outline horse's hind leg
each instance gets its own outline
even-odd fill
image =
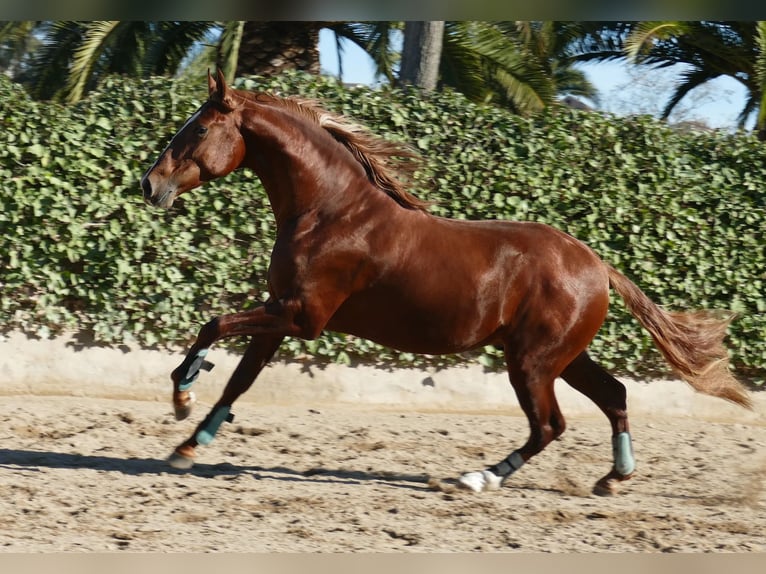
[[[610,472],[599,480],[592,491],[600,495],[611,495],[617,492],[619,483],[630,478],[635,470],[627,412],[625,386],[591,359],[584,350],[562,373],[561,377],[574,388],[588,397],[606,414],[612,427],[612,440],[614,464]]]
[[[508,477],[515,472],[529,459],[540,452],[552,441],[565,431],[565,421],[560,411],[554,392],[555,374],[541,367],[541,363],[537,363],[537,368],[532,372],[527,372],[520,366],[525,362],[510,357],[506,349],[506,357],[511,383],[515,391],[521,407],[527,416],[530,428],[529,438],[523,446],[498,463],[482,471],[463,474],[458,481],[459,486],[478,492],[498,489]]]
[[[201,444],[210,444],[219,427],[223,422],[232,418],[230,411],[231,407],[238,397],[248,390],[260,372],[272,357],[283,340],[283,336],[256,336],[251,338],[243,356],[228,382],[220,398],[203,421],[196,428],[193,434],[185,441],[178,446],[168,460],[172,467],[187,469],[192,467],[196,447]]]

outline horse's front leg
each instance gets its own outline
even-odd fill
[[[190,389],[197,378],[201,369],[210,370],[213,365],[205,359],[211,345],[216,341],[225,337],[246,335],[259,336],[279,336],[281,341],[284,336],[299,334],[299,329],[293,322],[295,311],[278,303],[267,302],[267,303],[251,311],[220,316],[213,319],[203,326],[183,361],[171,374],[173,389],[172,399],[177,420],[183,420],[190,415],[194,401],[194,395]]]
[[[283,336],[253,336],[242,358],[227,384],[221,397],[216,403],[204,420],[198,425],[192,435],[177,447],[168,460],[172,467],[184,469],[191,468],[196,452],[196,446],[210,444],[218,429],[223,422],[232,420],[231,407],[238,397],[249,389],[263,368],[269,361],[283,340]]]
[[[173,401],[177,419],[184,419],[190,414],[194,396],[189,389],[198,376],[200,369],[209,369],[213,364],[206,362],[207,351],[214,342],[224,337],[237,336],[252,336],[251,341],[243,357],[228,383],[220,399],[192,436],[178,447],[170,461],[175,467],[190,468],[196,445],[209,443],[222,423],[230,418],[230,407],[237,398],[250,387],[257,376],[272,356],[285,336],[302,334],[301,328],[293,321],[299,306],[271,301],[251,311],[221,316],[209,322],[203,326],[183,362],[171,374],[173,385]]]
[[[176,420],[182,420],[186,418],[190,415],[195,398],[194,393],[189,389],[199,376],[199,371],[202,369],[209,371],[214,365],[205,359],[208,352],[208,346],[201,347],[198,343],[195,343],[190,350],[182,363],[171,374],[171,378],[173,382],[173,395],[172,399],[174,407]]]

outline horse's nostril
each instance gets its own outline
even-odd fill
[[[143,194],[145,199],[151,198],[152,192],[151,182],[145,177],[141,179],[141,186],[143,190]]]

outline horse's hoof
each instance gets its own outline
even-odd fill
[[[592,491],[594,495],[601,496],[612,496],[618,493],[619,487],[619,482],[615,479],[610,479],[606,480],[601,480],[597,482],[594,486]]]
[[[175,403],[174,406],[175,417],[177,421],[185,420],[191,414],[196,398],[194,392],[188,392],[188,399],[185,403],[181,404]]]
[[[601,479],[596,483],[592,491],[596,496],[612,496],[618,493],[621,482],[622,482],[631,478],[633,474],[624,476],[619,475],[613,471]]]
[[[485,491],[498,490],[501,486],[503,481],[503,477],[498,476],[487,469],[482,471],[478,471],[466,473],[459,477],[457,483],[459,487],[470,490],[477,493]]]
[[[177,469],[183,470],[187,470],[192,468],[194,463],[193,458],[177,453],[179,452],[174,452],[168,457],[167,461],[170,466]]]

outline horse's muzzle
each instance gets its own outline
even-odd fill
[[[146,176],[141,179],[141,185],[143,192],[144,201],[148,204],[155,207],[168,208],[172,205],[175,199],[175,189],[167,189],[162,194],[153,189],[152,184]]]

